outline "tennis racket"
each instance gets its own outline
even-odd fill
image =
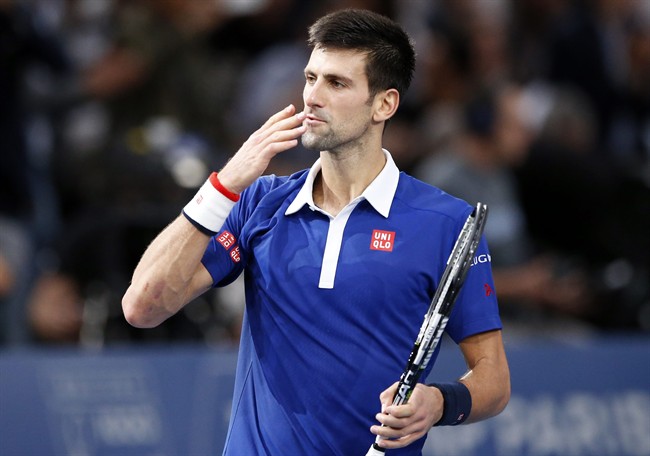
[[[440,340],[456,300],[472,262],[480,241],[487,218],[488,209],[486,205],[479,202],[467,219],[456,241],[449,257],[444,271],[429,308],[426,314],[408,360],[406,367],[401,376],[393,402],[393,406],[407,403],[422,373],[426,368]],[[378,446],[379,436],[368,451],[366,456],[381,456],[385,454],[385,449]]]

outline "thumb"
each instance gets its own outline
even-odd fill
[[[390,405],[391,405],[396,392],[399,381],[394,383],[380,394],[381,410],[382,413],[385,413],[385,409]]]
[[[390,404],[387,402],[382,402],[381,405],[381,412],[382,414],[385,413],[386,409]]]

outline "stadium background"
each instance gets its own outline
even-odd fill
[[[415,39],[418,61],[416,79],[386,133],[386,145],[402,169],[469,199],[486,197],[492,213],[487,229],[501,300],[513,380],[513,400],[497,419],[465,427],[432,431],[426,449],[429,455],[650,455],[650,87],[650,0],[617,0],[0,0],[0,453],[10,455],[217,455],[226,429],[242,303],[241,284],[208,293],[154,331],[130,329],[121,316],[120,299],[137,259],[153,236],[172,219],[212,169],[218,169],[248,135],[271,114],[291,101],[299,107],[306,59],[305,29],[315,18],[332,9],[363,6],[397,18]],[[269,173],[284,174],[311,165],[315,155],[299,148],[275,159]],[[449,380],[463,372],[458,354],[448,342],[433,374]]]

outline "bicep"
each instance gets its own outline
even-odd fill
[[[460,347],[466,362],[470,370],[474,369],[481,361],[488,361],[502,367],[507,366],[506,357],[501,330],[494,330],[473,335],[466,338],[459,343]]]

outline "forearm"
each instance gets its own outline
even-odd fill
[[[131,284],[124,296],[122,304],[125,317],[129,323],[137,327],[155,327],[177,312],[188,302],[207,288],[209,284],[203,275],[196,272],[202,267],[200,261],[209,241],[209,237],[195,228],[182,214],[159,234],[146,250],[134,272]]]
[[[505,353],[502,347],[500,330],[474,336],[468,340],[461,343],[470,369],[460,380],[470,391],[472,403],[471,413],[465,423],[477,422],[499,414],[506,406],[510,397],[510,375]],[[474,351],[473,347],[483,343],[493,344],[496,348],[490,351],[490,356],[484,356]]]

